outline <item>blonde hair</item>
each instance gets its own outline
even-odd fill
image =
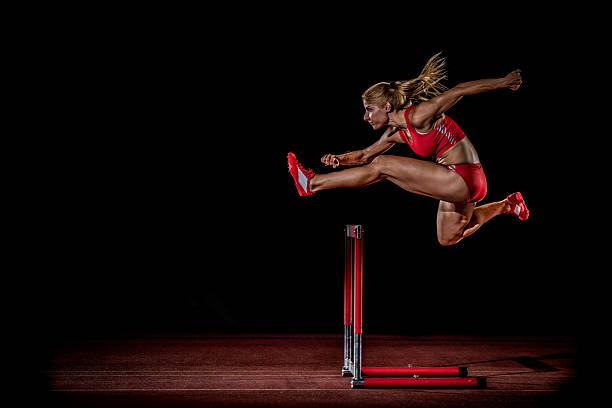
[[[401,109],[426,101],[448,89],[447,87],[441,84],[441,81],[447,79],[446,72],[446,63],[445,59],[440,57],[441,53],[437,53],[428,60],[425,66],[417,78],[405,81],[381,82],[371,86],[362,94],[362,98],[366,103],[376,105],[382,107],[388,102],[392,105],[394,109]]]

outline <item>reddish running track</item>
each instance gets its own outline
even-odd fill
[[[52,345],[44,374],[48,387],[47,398],[55,405],[81,407],[143,407],[148,406],[197,407],[374,407],[427,406],[514,407],[556,406],[575,397],[577,348],[573,339],[564,337],[434,337],[368,336],[366,349],[367,359],[373,366],[383,366],[389,362],[405,366],[410,364],[433,367],[468,366],[471,375],[487,378],[487,389],[437,389],[415,388],[350,389],[350,378],[341,376],[343,337],[334,335],[247,335],[217,336],[209,335],[69,341]]]

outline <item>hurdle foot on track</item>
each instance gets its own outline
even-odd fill
[[[353,379],[352,381],[351,379],[351,388],[364,388],[364,379],[358,380]]]

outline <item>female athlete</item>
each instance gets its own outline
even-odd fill
[[[485,223],[497,215],[511,213],[525,221],[530,215],[520,192],[513,193],[504,200],[476,206],[487,194],[487,181],[476,150],[466,135],[445,112],[465,96],[503,88],[517,91],[522,83],[521,73],[518,69],[501,78],[485,79],[462,83],[448,89],[440,83],[445,77],[445,61],[436,54],[427,63],[418,78],[406,81],[380,82],[367,89],[362,96],[365,113],[363,118],[376,130],[388,126],[381,138],[369,147],[344,154],[327,154],[321,158],[322,163],[329,166],[357,166],[347,169],[320,175],[304,168],[290,152],[288,156],[289,170],[301,197],[323,190],[342,187],[362,187],[384,179],[388,180],[407,191],[439,200],[437,219],[437,235],[439,243],[444,246],[452,245],[475,232]],[[407,143],[417,155],[434,159],[429,161],[384,154],[397,143]]]

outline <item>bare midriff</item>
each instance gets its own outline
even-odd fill
[[[436,158],[436,163],[446,166],[453,164],[475,164],[480,163],[478,155],[475,148],[466,136],[463,138],[453,146]]]

